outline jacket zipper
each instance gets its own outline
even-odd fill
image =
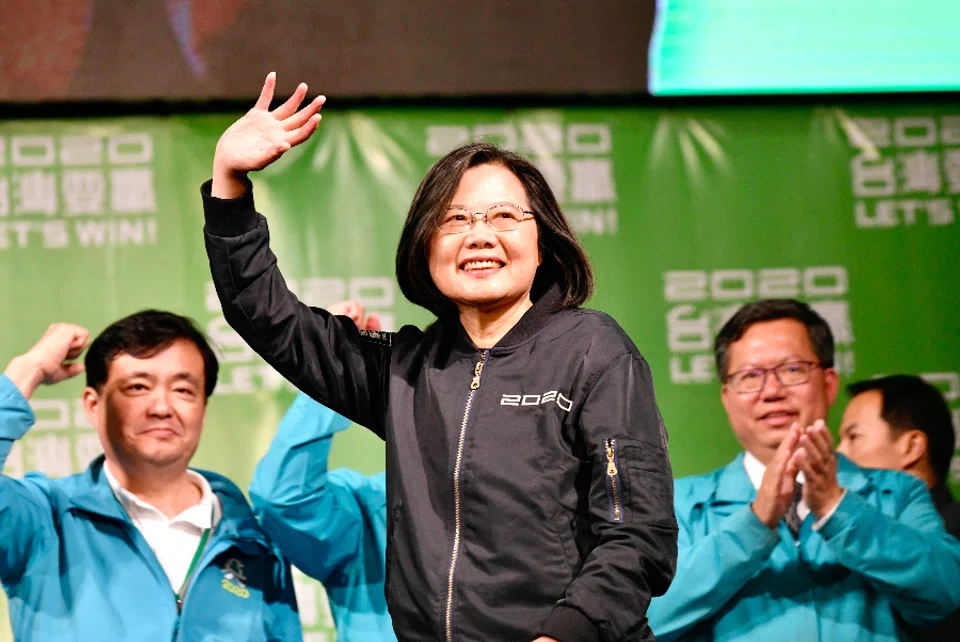
[[[182,616],[184,606],[188,597],[191,593],[192,585],[206,566],[208,566],[213,557],[228,549],[230,543],[236,543],[229,540],[222,540],[217,542],[214,547],[214,542],[208,542],[193,572],[186,578],[184,586],[182,587],[183,595],[176,594],[178,621]],[[211,553],[216,548],[216,552]],[[227,546],[222,545],[226,542]]]
[[[475,391],[480,387],[480,379],[488,350],[482,350],[475,366],[474,375],[470,385],[470,392],[467,398],[459,436],[456,460],[453,478],[454,486],[455,530],[448,580],[448,590],[445,621],[446,635],[446,642],[452,642],[452,612],[455,568],[460,546],[460,505],[459,484],[465,432]]]
[[[620,499],[616,450],[617,443],[615,439],[608,439],[604,441],[604,446],[607,462],[607,484],[608,492],[611,502],[611,521],[615,523],[621,523],[623,520]]]

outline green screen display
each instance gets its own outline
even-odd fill
[[[960,89],[960,4],[955,0],[923,0],[907,3],[897,0],[703,0],[658,0],[657,18],[650,47],[649,87],[653,95],[820,93],[940,91]]]

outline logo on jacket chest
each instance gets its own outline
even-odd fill
[[[505,406],[540,406],[554,403],[568,413],[572,407],[572,400],[566,397],[561,393],[555,390],[546,392],[542,394],[504,394],[501,399],[500,405]]]
[[[244,565],[241,561],[235,558],[229,558],[221,569],[224,576],[221,583],[223,589],[237,596],[245,599],[250,597],[250,592],[246,585],[247,580]]]

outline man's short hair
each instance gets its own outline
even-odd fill
[[[834,367],[834,339],[828,324],[818,313],[805,303],[792,299],[761,299],[742,306],[723,326],[715,339],[714,346],[715,359],[718,375],[721,381],[725,381],[728,374],[729,356],[729,346],[740,339],[753,324],[783,319],[793,319],[802,323],[807,329],[813,350],[823,368]]]
[[[107,379],[110,363],[121,354],[128,354],[136,358],[149,358],[162,351],[178,340],[186,340],[195,344],[202,356],[204,364],[204,390],[206,399],[212,394],[216,384],[219,366],[217,358],[207,339],[192,319],[169,312],[156,310],[143,310],[123,318],[108,326],[91,344],[85,356],[86,385],[101,392]]]
[[[949,473],[950,463],[956,449],[955,434],[951,413],[945,400],[938,389],[918,376],[910,375],[893,375],[852,383],[846,388],[851,397],[875,390],[882,396],[881,417],[897,435],[912,430],[919,430],[928,437],[927,457],[940,483],[945,481]]]

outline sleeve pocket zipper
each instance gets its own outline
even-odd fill
[[[608,439],[603,442],[606,459],[606,484],[607,494],[610,506],[609,517],[609,521],[613,523],[623,523],[623,513],[621,503],[621,487],[618,469],[617,444],[616,439]]]

